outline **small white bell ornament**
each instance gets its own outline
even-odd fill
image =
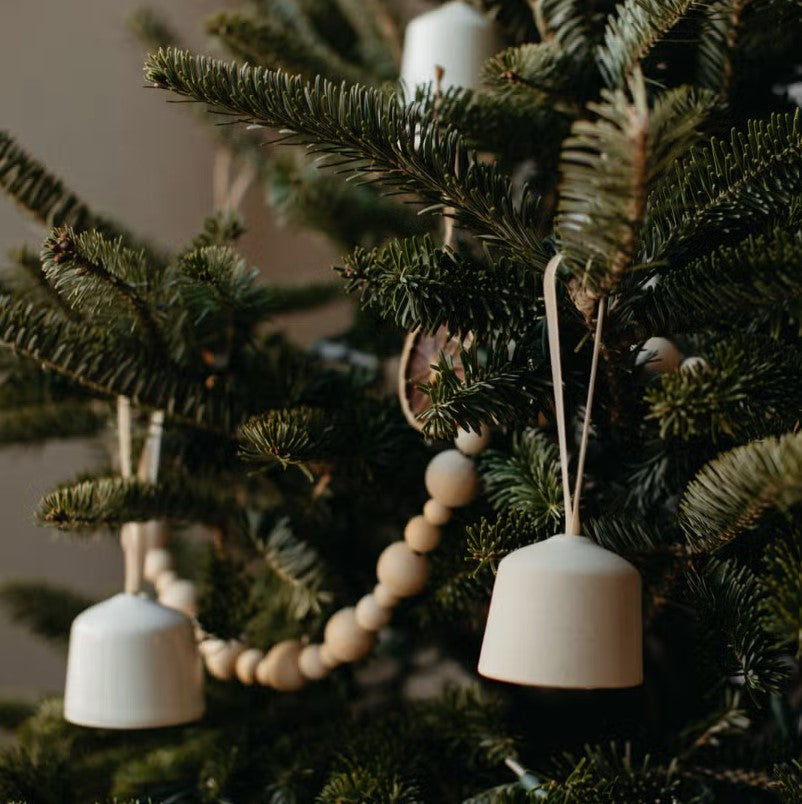
[[[142,528],[129,525],[123,528],[122,541],[125,557],[125,591],[82,612],[74,621],[71,628],[64,701],[65,719],[78,725],[110,729],[135,729],[165,727],[190,722],[202,716],[204,710],[202,665],[195,643],[191,621],[182,613],[165,607],[140,595],[145,542]],[[122,475],[131,477],[129,400],[121,397],[118,401],[118,419]],[[150,449],[149,460],[140,465],[141,475],[152,482],[156,480],[162,416],[156,412],[152,417],[146,450]]]
[[[642,684],[641,578],[636,568],[623,558],[579,535],[579,506],[604,309],[604,299],[599,304],[594,352],[578,464],[577,483],[572,502],[569,486],[555,281],[559,257],[555,257],[547,267],[544,284],[566,515],[566,533],[520,549],[506,556],[498,566],[478,668],[480,674],[489,678],[523,685],[577,689],[626,688]]]
[[[439,7],[415,17],[406,27],[401,66],[401,79],[407,99],[414,99],[416,87],[432,84],[435,80],[435,68],[442,68],[443,74],[439,88],[443,91],[452,86],[474,88],[480,85],[482,64],[499,50],[500,44],[496,29],[489,19],[461,0],[452,0]]]

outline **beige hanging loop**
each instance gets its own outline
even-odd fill
[[[569,459],[567,446],[566,421],[564,403],[556,287],[556,272],[561,261],[559,253],[549,261],[544,274],[544,297],[557,424],[565,513],[565,532],[569,535],[579,535],[581,531],[579,513],[582,485],[589,433],[592,407],[600,351],[603,322],[606,305],[604,297],[599,302],[591,366],[577,469],[576,483],[573,500],[570,491],[568,467]]]
[[[565,510],[565,532],[510,553],[499,563],[478,668],[481,675],[498,680],[527,685],[567,688],[617,688],[634,686],[642,682],[641,582],[638,572],[629,562],[580,535],[579,508],[605,306],[603,299],[599,304],[590,378],[578,460],[576,488],[572,500],[569,483],[567,439],[559,340],[556,273],[561,257],[556,255],[548,264],[543,282],[553,382]]]

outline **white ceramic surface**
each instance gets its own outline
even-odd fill
[[[512,552],[500,562],[493,592],[478,668],[480,674],[493,679],[525,685],[561,688],[622,688],[636,686],[642,682],[641,580],[638,571],[626,560],[583,537],[562,534]]]
[[[141,596],[122,593],[87,609],[76,618],[71,629],[64,704],[66,720],[79,725],[111,729],[131,729],[163,727],[192,721],[201,717],[204,710],[202,665],[195,643],[190,620],[182,614]]]

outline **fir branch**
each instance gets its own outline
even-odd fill
[[[714,443],[723,439],[739,442],[781,433],[793,428],[802,407],[802,357],[793,347],[762,336],[736,336],[711,346],[707,354],[709,370],[684,371],[662,374],[659,383],[648,387],[644,396],[650,410],[645,419],[656,421],[659,425],[661,438],[703,438]]]
[[[240,455],[246,461],[268,465],[278,463],[285,469],[296,465],[311,481],[314,477],[308,463],[331,460],[336,435],[334,423],[325,411],[309,407],[275,410],[251,418],[239,428]]]
[[[274,526],[265,538],[257,537],[256,542],[257,549],[269,571],[278,578],[286,592],[287,605],[293,618],[301,620],[311,614],[319,614],[325,606],[332,601],[333,595],[324,588],[325,575],[320,556],[311,546],[300,539],[293,533],[288,519],[282,518]]]
[[[795,114],[774,115],[767,121],[749,121],[746,133],[734,130],[729,143],[713,138],[705,148],[695,149],[690,156],[678,162],[675,167],[655,188],[649,196],[646,217],[639,252],[640,258],[649,261],[670,256],[680,256],[698,243],[709,251],[723,243],[755,231],[760,226],[786,217],[787,211],[802,193],[802,134],[798,110]]]
[[[686,87],[663,93],[650,111],[647,103],[646,88],[639,71],[629,81],[629,92],[603,90],[601,103],[589,106],[598,117],[595,121],[579,120],[574,123],[571,136],[563,145],[561,164],[562,182],[557,223],[564,255],[573,272],[594,296],[609,293],[632,266],[650,189],[664,172],[696,139],[698,129],[712,106],[712,96]]]
[[[8,612],[13,621],[24,625],[31,631],[38,636],[66,647],[72,622],[76,616],[97,601],[72,591],[43,582],[11,581],[0,586],[0,603]]]
[[[86,436],[96,433],[107,421],[108,415],[92,401],[66,400],[62,402],[48,402],[40,404],[24,404],[16,407],[0,410],[0,444],[17,443]]]
[[[493,521],[482,517],[479,522],[466,528],[467,541],[466,545],[467,551],[466,560],[472,567],[471,577],[476,578],[485,578],[489,572],[495,573],[499,562],[507,555],[515,550],[542,539],[550,529],[529,514],[527,510],[512,509],[500,512]]]
[[[626,0],[616,7],[616,14],[608,19],[603,45],[598,48],[596,55],[597,62],[602,75],[609,87],[622,87],[654,47],[697,4],[699,0]]]
[[[336,0],[337,7],[357,35],[356,51],[360,57],[360,61],[368,67],[372,75],[379,81],[391,80],[397,77],[401,54],[401,42],[402,34],[399,28],[399,22],[386,0]]]
[[[243,122],[260,123],[288,130],[296,141],[307,142],[323,154],[336,155],[340,164],[350,164],[356,174],[380,172],[382,180],[404,191],[416,192],[435,205],[453,208],[460,220],[477,234],[514,258],[537,267],[545,265],[546,254],[534,235],[537,201],[527,189],[517,203],[510,179],[495,166],[483,164],[465,149],[458,133],[443,129],[415,105],[403,108],[396,98],[362,86],[338,87],[317,78],[312,84],[279,72],[246,66],[241,67],[171,49],[150,55],[145,66],[146,79],[154,85],[229,112]]]
[[[716,674],[737,678],[749,692],[778,692],[787,675],[775,639],[764,631],[761,613],[763,594],[755,577],[745,566],[739,566],[734,562],[711,559],[703,568],[690,568],[687,577],[690,600],[696,611],[696,621],[701,628],[700,641],[710,655]]]
[[[725,100],[728,96],[734,80],[734,59],[736,48],[741,30],[743,13],[751,0],[715,0],[704,5],[701,10],[702,22],[699,38],[697,75],[698,83],[714,91]]]
[[[48,228],[68,227],[76,231],[94,229],[111,238],[120,237],[132,246],[137,246],[137,239],[118,224],[91,211],[87,205],[65,187],[62,181],[48,172],[45,166],[26,153],[7,132],[0,131],[0,188],[24,210],[42,225]],[[146,248],[153,264],[162,264],[165,258],[152,248],[139,243],[139,248]]]
[[[136,404],[166,411],[170,415],[184,422],[214,428],[225,426],[237,414],[232,410],[231,402],[218,392],[204,388],[199,381],[171,363],[145,352],[140,343],[118,336],[112,337],[109,332],[65,320],[60,313],[9,297],[0,295],[0,340],[21,356],[34,360],[41,366],[57,372],[101,396],[128,396]]]
[[[680,523],[691,547],[696,552],[713,552],[723,547],[735,538],[740,532],[754,528],[763,514],[772,507],[785,509],[802,501],[802,434],[793,433],[777,438],[769,438],[742,446],[721,454],[702,468],[686,489],[680,504]]]
[[[762,235],[751,236],[734,246],[723,246],[713,252],[664,274],[651,292],[643,295],[631,308],[635,323],[643,332],[671,332],[696,331],[707,325],[745,314],[752,316],[760,312],[798,299],[802,294],[802,288],[798,281],[798,266],[802,260],[802,229],[788,230],[779,224]]]
[[[451,358],[442,352],[435,366],[434,380],[418,386],[419,390],[430,398],[431,404],[419,416],[425,434],[432,438],[449,439],[454,437],[458,427],[479,431],[483,424],[494,422],[498,424],[526,421],[540,405],[547,386],[545,379],[537,372],[542,360],[517,344],[511,352],[509,340],[503,335],[495,339],[487,339],[480,350],[478,340],[474,340],[469,348],[461,350],[460,360],[464,373],[464,381],[455,368]],[[524,334],[522,341],[528,340]]]
[[[335,81],[364,82],[367,76],[364,70],[341,57],[316,31],[299,7],[291,3],[274,4],[272,12],[258,18],[238,11],[219,12],[206,21],[206,31],[219,38],[234,55],[252,64],[284,69],[293,74],[299,73],[310,79],[322,73]]]
[[[214,215],[207,217],[204,221],[202,230],[194,237],[186,251],[189,252],[212,246],[228,246],[237,241],[245,231],[244,227],[240,218],[237,214],[230,212],[220,212]]]
[[[255,613],[250,591],[251,576],[246,571],[241,561],[232,556],[232,551],[219,549],[218,545],[210,545],[204,554],[201,564],[199,582],[199,602],[197,619],[204,631],[221,639],[241,639],[244,624]]]
[[[121,238],[112,241],[95,231],[77,233],[69,228],[52,230],[41,249],[42,270],[56,292],[72,307],[91,319],[97,318],[102,311],[107,322],[119,321],[119,309],[115,302],[120,301],[130,312],[140,334],[155,352],[164,352],[166,348],[163,334],[148,299],[159,277],[146,262],[144,253],[126,248]]]
[[[445,325],[452,334],[472,332],[480,338],[498,331],[517,332],[533,318],[537,288],[535,275],[524,267],[504,260],[486,267],[476,261],[435,245],[429,236],[391,242],[382,248],[370,251],[358,249],[344,259],[342,268],[337,269],[347,280],[346,291],[360,293],[362,305],[374,308],[385,317],[391,317],[402,330],[420,329],[430,334]]]
[[[143,522],[154,519],[189,523],[198,522],[227,529],[232,528],[242,533],[247,532],[247,520],[244,512],[235,501],[234,491],[226,488],[217,477],[214,481],[177,475],[163,476],[156,485],[116,477],[102,477],[61,486],[44,496],[39,503],[36,514],[37,520],[42,524],[63,530],[78,531],[120,527],[127,522]]]
[[[36,705],[28,701],[17,699],[0,699],[0,729],[13,730],[35,713],[36,709]]]
[[[509,454],[494,450],[488,450],[479,458],[479,470],[484,480],[488,499],[497,511],[510,511],[528,517],[536,528],[550,531],[561,522],[563,515],[563,497],[558,453],[555,445],[540,432],[533,428],[514,435]]]
[[[267,200],[280,223],[292,226],[312,226],[344,248],[351,249],[358,245],[368,245],[386,240],[388,236],[407,236],[422,233],[431,227],[431,219],[417,214],[414,208],[383,195],[371,184],[350,182],[331,170],[321,169],[296,149],[286,149],[272,157],[269,174],[266,178]]]
[[[773,634],[784,644],[795,647],[796,659],[802,659],[802,571],[802,531],[795,527],[789,535],[777,535],[767,546],[762,557],[762,571],[758,579],[763,595],[761,609],[766,629]]]
[[[30,291],[30,286],[33,285],[33,293],[39,301],[59,309],[66,316],[75,320],[80,319],[80,314],[69,305],[55,290],[52,285],[47,279],[43,270],[40,256],[24,246],[20,248],[11,250],[8,255],[22,275],[20,282],[13,281],[9,283],[10,290],[18,297],[25,293]],[[23,283],[25,287],[17,287]]]

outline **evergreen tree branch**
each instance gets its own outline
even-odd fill
[[[802,434],[795,433],[750,443],[721,454],[702,468],[686,489],[680,504],[680,523],[691,547],[696,552],[713,552],[723,547],[735,538],[740,532],[754,528],[763,514],[772,507],[785,509],[802,501]]]
[[[0,586],[0,604],[5,607],[13,621],[26,625],[33,633],[66,648],[72,622],[78,614],[97,601],[69,590],[43,582],[11,581]]]
[[[599,69],[607,84],[612,88],[624,86],[634,71],[656,45],[697,4],[698,0],[626,0],[617,6],[615,15],[608,19],[603,43],[597,50],[596,57]]]
[[[298,7],[288,3],[274,4],[272,12],[258,18],[239,11],[219,12],[206,21],[206,31],[219,38],[234,55],[252,64],[284,69],[291,74],[299,73],[310,79],[320,74],[328,76],[332,80],[353,83],[364,82],[367,76],[364,70],[344,59],[324,41]]]
[[[514,435],[509,454],[489,449],[479,458],[479,469],[484,481],[488,499],[497,511],[511,511],[528,517],[536,527],[545,530],[553,530],[561,522],[563,515],[563,496],[558,453],[555,445],[536,429],[529,429]]]
[[[799,299],[802,291],[798,281],[798,267],[802,262],[802,229],[797,227],[791,230],[779,225],[758,236],[751,236],[734,246],[725,246],[662,275],[657,286],[637,300],[630,309],[636,326],[644,333],[696,331],[708,325],[745,315],[753,316],[762,310],[770,310]]]
[[[265,538],[257,537],[256,541],[257,549],[269,571],[278,578],[286,592],[287,605],[293,618],[302,620],[310,614],[319,614],[325,605],[329,604],[333,598],[332,594],[325,589],[325,573],[319,554],[311,546],[300,539],[293,533],[288,519],[284,518],[277,522]]]
[[[347,280],[346,291],[359,292],[363,306],[374,307],[383,317],[391,317],[402,330],[420,329],[430,334],[445,325],[452,334],[472,332],[480,338],[498,331],[517,332],[533,319],[537,288],[535,275],[524,267],[505,260],[486,266],[447,249],[437,247],[429,236],[391,242],[382,248],[370,251],[358,249],[344,259],[342,268],[337,269]]]
[[[197,522],[226,529],[232,528],[241,533],[247,533],[247,516],[236,502],[233,491],[222,488],[219,479],[214,481],[175,475],[162,477],[157,484],[148,484],[116,477],[102,477],[61,486],[44,496],[38,505],[36,516],[40,523],[63,530],[80,531],[119,527],[128,522],[144,522],[153,519],[192,523]]]
[[[763,595],[761,610],[766,630],[775,635],[780,642],[794,647],[797,660],[802,658],[802,566],[802,531],[796,527],[788,534],[778,535],[767,545],[762,558],[762,571],[758,578]]]
[[[0,444],[29,442],[94,435],[106,422],[109,417],[92,401],[66,400],[61,402],[47,402],[39,404],[24,404],[10,409],[0,409]]]
[[[7,295],[0,297],[0,339],[18,355],[34,360],[42,367],[53,370],[95,393],[104,397],[128,396],[136,404],[167,411],[169,415],[185,423],[212,428],[225,427],[240,414],[233,410],[231,401],[217,391],[206,389],[197,378],[188,375],[173,364],[146,352],[138,342],[66,320],[53,310],[38,308],[27,302],[15,301]]]
[[[44,243],[41,256],[43,273],[58,294],[67,300],[68,304],[93,320],[102,310],[109,322],[119,320],[119,311],[114,300],[119,300],[130,312],[142,337],[157,354],[166,352],[165,339],[147,298],[153,288],[153,280],[143,252],[135,252],[125,247],[121,238],[111,241],[96,231],[77,233],[70,228],[53,230]]]
[[[643,76],[637,71],[629,81],[629,92],[603,90],[601,103],[590,106],[597,116],[595,121],[579,120],[573,124],[571,137],[564,143],[561,162],[562,182],[557,225],[565,258],[586,289],[596,296],[608,293],[632,266],[650,189],[664,172],[696,140],[698,128],[710,110],[712,96],[684,87],[666,92],[655,102],[653,110],[649,110]]]
[[[716,675],[738,678],[749,692],[777,692],[785,680],[787,672],[783,665],[775,639],[764,631],[761,613],[763,595],[755,577],[745,566],[738,566],[735,562],[712,559],[703,568],[690,568],[687,577],[690,600],[696,611],[701,631],[700,640],[711,657]]]
[[[137,245],[137,239],[117,224],[95,213],[76,195],[67,189],[61,180],[50,174],[44,166],[24,151],[7,132],[0,131],[0,188],[24,210],[42,225],[48,228],[68,227],[76,231],[95,229],[111,238],[120,237],[133,246]],[[162,264],[164,257],[148,247],[149,256],[155,264]],[[139,242],[140,249],[145,246]]]
[[[767,121],[750,121],[746,133],[733,131],[729,143],[713,138],[706,147],[694,150],[690,156],[677,162],[675,167],[655,188],[649,196],[646,217],[639,252],[640,258],[649,261],[660,258],[677,257],[699,244],[710,251],[721,243],[742,238],[760,226],[786,217],[787,211],[802,193],[802,133],[798,110],[795,114],[774,115]]]
[[[516,203],[510,179],[492,165],[484,165],[465,149],[458,133],[442,129],[416,106],[402,107],[394,96],[388,97],[373,89],[357,86],[340,88],[320,79],[308,84],[298,78],[261,68],[241,67],[171,49],[150,55],[145,66],[146,79],[154,85],[229,112],[243,122],[259,123],[287,130],[292,139],[308,143],[322,153],[335,156],[357,174],[379,172],[384,182],[396,185],[400,190],[418,193],[437,206],[454,208],[459,219],[478,235],[514,258],[540,268],[546,262],[543,247],[534,235],[537,202],[527,190]]]
[[[534,367],[541,360],[517,345],[510,356],[510,344],[505,336],[496,340],[490,339],[483,344],[487,351],[486,357],[481,360],[477,339],[466,349],[461,349],[461,363],[464,370],[464,379],[455,371],[452,358],[442,353],[436,365],[436,377],[431,381],[417,387],[431,399],[431,405],[422,411],[419,418],[423,423],[423,432],[431,438],[450,439],[455,436],[458,427],[480,431],[481,424],[523,422],[537,410],[547,385]]]
[[[741,442],[784,432],[794,427],[802,407],[802,357],[793,347],[762,336],[734,336],[711,347],[707,355],[710,370],[686,371],[662,374],[659,384],[648,387],[644,397],[650,408],[646,419],[658,422],[661,438],[703,439],[715,442],[730,440]]]

